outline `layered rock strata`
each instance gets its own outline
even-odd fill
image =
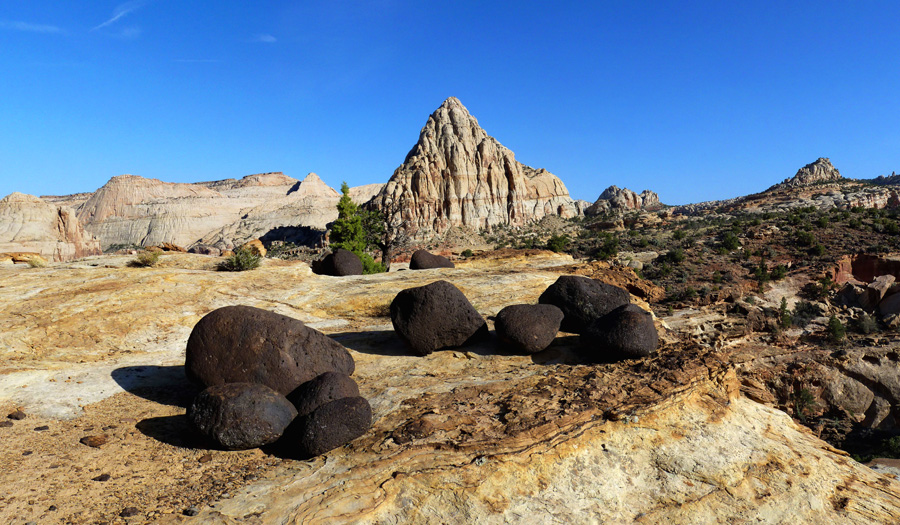
[[[581,211],[560,179],[543,169],[535,169],[519,163],[512,152],[486,133],[458,99],[450,97],[430,116],[415,145],[387,183],[369,204],[391,215],[400,215],[408,229],[420,238],[442,233],[453,227],[486,228],[496,225],[522,225],[529,221],[549,215],[568,217],[579,215]]]
[[[55,261],[65,261],[101,253],[99,241],[84,230],[73,209],[67,206],[56,206],[37,197],[20,193],[14,193],[0,200],[0,252],[35,252],[45,259]]]

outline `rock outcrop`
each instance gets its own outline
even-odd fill
[[[570,217],[578,215],[581,211],[560,179],[545,170],[528,167],[515,160],[514,154],[485,132],[458,99],[450,97],[429,117],[416,144],[382,190],[368,203],[391,215],[400,215],[413,235],[423,238],[442,233],[452,227],[487,228],[496,225],[522,225],[529,221],[551,215]]]
[[[821,182],[830,182],[844,179],[836,167],[834,167],[828,158],[820,158],[813,162],[799,169],[797,173],[793,177],[771,187],[767,191],[771,191],[802,187]]]
[[[0,252],[35,252],[45,259],[56,261],[65,261],[101,253],[100,242],[85,231],[72,208],[48,203],[37,197],[20,193],[13,193],[0,200]]]
[[[650,209],[658,209],[661,205],[658,194],[649,190],[645,190],[639,194],[629,189],[625,188],[621,189],[614,185],[606,189],[598,198],[595,202],[584,210],[584,214],[590,216],[594,216],[618,210],[624,211]]]

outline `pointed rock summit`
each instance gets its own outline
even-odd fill
[[[834,167],[828,158],[819,158],[814,162],[800,168],[793,178],[787,179],[782,182],[771,187],[767,191],[772,191],[784,189],[796,188],[810,185],[816,183],[844,180],[838,169]]]
[[[379,208],[389,215],[401,215],[412,235],[422,238],[441,233],[455,226],[479,229],[501,224],[517,226],[548,215],[568,217],[580,214],[580,207],[573,201],[561,180],[545,170],[537,170],[517,162],[513,153],[485,131],[457,98],[450,97],[431,115],[420,133],[419,140],[385,186],[370,202],[370,206]]]
[[[597,201],[584,210],[584,215],[598,215],[615,210],[626,211],[632,210],[653,209],[661,207],[658,194],[649,190],[645,190],[638,194],[631,190],[626,188],[621,189],[614,185],[609,187],[598,197]]]

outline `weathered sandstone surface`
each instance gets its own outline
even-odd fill
[[[587,365],[576,351],[577,339],[563,334],[546,350],[530,356],[498,354],[496,340],[419,357],[411,355],[391,328],[387,307],[399,291],[436,281],[432,270],[337,278],[314,275],[304,263],[268,260],[257,271],[230,273],[212,272],[218,259],[194,254],[162,254],[158,268],[128,268],[126,257],[104,257],[40,268],[0,268],[0,415],[21,407],[28,417],[0,429],[0,520],[10,522],[112,523],[127,506],[136,508],[135,521],[153,523],[589,523],[896,523],[900,517],[900,483],[893,477],[867,468],[827,445],[782,412],[744,397],[731,357],[744,347],[742,367],[764,351],[735,339],[727,352],[694,338],[690,322],[664,333],[657,357],[614,364]],[[184,378],[184,348],[192,328],[209,310],[233,304],[251,305],[293,317],[335,338],[353,354],[360,394],[371,402],[372,428],[357,440],[309,461],[296,461],[258,450],[210,451],[192,434],[184,411],[198,390]],[[533,303],[560,274],[579,270],[569,257],[533,251],[529,257],[473,258],[441,271],[440,278],[455,284],[486,318],[510,304]],[[197,507],[193,519],[181,515],[187,507]]]
[[[37,197],[20,193],[14,193],[0,200],[0,252],[33,252],[48,260],[63,261],[100,254],[100,242],[85,231],[72,208],[48,203]]]
[[[813,162],[799,169],[797,173],[793,177],[771,187],[767,191],[800,187],[816,183],[836,181],[843,179],[838,169],[834,167],[828,158],[820,158]]]
[[[416,144],[382,190],[372,199],[371,204],[390,214],[401,215],[410,230],[419,237],[426,237],[459,226],[475,229],[488,228],[494,225],[519,225],[549,215],[568,217],[579,215],[581,211],[560,179],[543,169],[535,169],[519,163],[512,152],[486,133],[458,99],[451,96],[429,118]]]
[[[590,216],[600,215],[606,213],[616,210],[625,211],[651,209],[659,208],[661,206],[658,194],[649,190],[645,190],[638,194],[631,190],[626,188],[621,189],[614,185],[606,189],[598,198],[595,202],[584,210],[584,214]]]

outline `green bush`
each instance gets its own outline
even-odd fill
[[[259,254],[252,250],[244,248],[238,248],[233,254],[229,256],[219,265],[219,269],[223,271],[242,271],[251,270],[259,267],[262,258]]]
[[[472,257],[474,254],[472,250],[470,249],[465,249],[461,254],[462,257],[467,258]]]
[[[856,331],[862,334],[870,334],[878,331],[878,325],[876,320],[870,315],[864,312],[855,322],[855,327]]]
[[[673,236],[674,239],[679,241],[685,238],[686,234],[684,230],[679,229],[674,231]]]
[[[799,327],[803,328],[814,318],[820,316],[822,312],[820,308],[814,304],[807,301],[800,301],[795,304],[793,312],[793,324]]]
[[[554,252],[560,252],[565,250],[568,245],[570,241],[567,235],[563,234],[561,235],[557,235],[553,234],[547,242],[547,249],[548,249]]]
[[[832,315],[829,319],[826,331],[829,341],[834,343],[838,343],[844,340],[846,335],[846,330],[842,323],[836,316]]]
[[[772,281],[778,281],[784,278],[787,272],[787,268],[783,264],[779,264],[774,267],[770,274]]]
[[[740,242],[736,234],[730,231],[724,234],[722,241],[722,245],[726,250],[731,251],[738,249],[740,246]]]
[[[799,246],[811,246],[815,241],[815,237],[811,232],[801,230],[797,232],[795,240]]]
[[[607,260],[615,257],[618,253],[618,249],[619,243],[617,238],[608,233],[603,233],[603,241],[599,247],[594,251],[594,257],[601,260]]]
[[[826,252],[826,250],[824,246],[820,244],[816,244],[816,245],[809,249],[809,254],[813,256],[823,256]]]
[[[682,263],[685,259],[685,255],[684,250],[680,248],[676,248],[676,249],[668,251],[665,256],[666,260],[670,261],[671,263],[676,264]]]
[[[130,265],[136,267],[154,267],[158,263],[160,256],[160,252],[145,250],[137,255],[135,259],[131,261]]]
[[[782,297],[781,303],[779,309],[779,324],[782,328],[786,328],[791,326],[793,320],[789,310],[788,310],[786,298]]]

